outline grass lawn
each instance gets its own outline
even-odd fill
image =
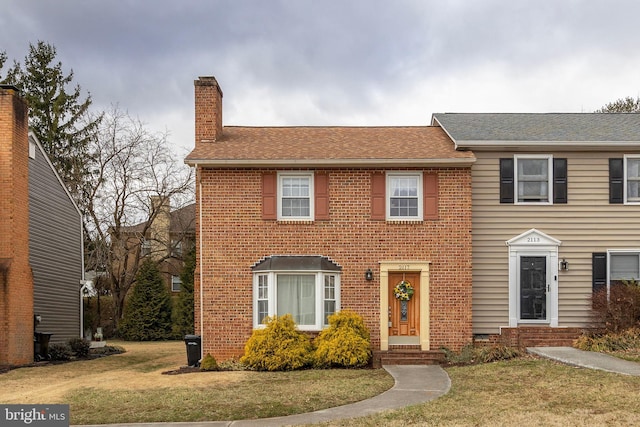
[[[18,369],[0,375],[0,403],[69,403],[71,410],[71,424],[123,423],[165,421],[227,420],[277,416],[310,411],[360,400],[379,393],[392,386],[392,378],[384,370],[310,370],[284,373],[236,372],[204,372],[175,375],[162,375],[163,371],[175,369],[186,362],[186,350],[183,342],[143,343],[120,343],[129,352],[96,360]],[[452,390],[445,396],[427,403],[368,417],[334,422],[326,425],[351,426],[405,426],[409,425],[478,426],[541,426],[640,425],[640,378],[570,367],[544,360],[527,357],[510,361],[471,366],[446,368],[452,380]]]

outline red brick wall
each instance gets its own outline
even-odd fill
[[[0,365],[19,365],[33,361],[33,284],[29,260],[29,252],[28,167],[28,142],[27,105],[14,89],[0,88],[0,257],[2,268],[0,268]]]
[[[197,265],[195,282],[196,314],[196,333],[200,333],[200,317],[199,272],[202,268],[204,301],[203,328],[203,353],[212,353],[219,361],[242,355],[245,342],[252,332],[252,265],[267,255],[326,255],[343,267],[341,278],[341,309],[354,309],[363,316],[371,333],[373,349],[380,348],[378,262],[384,260],[430,260],[431,348],[436,349],[445,346],[456,350],[472,340],[471,315],[471,180],[469,168],[424,169],[439,176],[439,219],[415,223],[392,223],[370,220],[371,169],[329,169],[330,219],[325,221],[288,223],[261,220],[261,176],[266,170],[233,169],[225,170],[204,169],[198,171],[202,187],[202,197],[198,192],[196,218],[202,208],[202,265]],[[364,273],[369,267],[375,272],[373,281],[365,282]]]

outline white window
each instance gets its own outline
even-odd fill
[[[553,199],[552,190],[553,177],[552,179],[553,165],[553,161],[552,156],[537,156],[521,155],[515,157],[515,181],[518,203],[550,203]]]
[[[624,185],[625,203],[640,203],[640,156],[625,156],[624,159],[625,176]]]
[[[172,275],[172,292],[180,292],[182,289],[182,282],[179,276]]]
[[[336,273],[303,271],[305,272],[262,272],[254,274],[254,327],[261,327],[266,316],[281,316],[287,314],[291,314],[299,330],[321,330],[327,323],[327,317],[339,309],[339,275]]]
[[[298,173],[280,172],[278,175],[278,219],[287,220],[313,220],[314,216],[314,197],[313,190],[314,186],[313,177],[313,173]]]
[[[143,239],[141,245],[141,256],[146,256],[150,254],[151,252],[151,243],[149,240],[145,239]]]
[[[609,264],[608,262],[609,270],[609,281],[612,282],[626,280],[640,280],[640,251],[631,251],[611,250],[609,253]]]
[[[389,172],[386,177],[387,183],[386,187],[387,189],[387,211],[386,215],[388,220],[423,220],[423,193],[422,184],[423,178],[421,172]]]

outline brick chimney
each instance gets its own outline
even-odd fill
[[[28,180],[29,156],[28,129],[28,105],[15,87],[8,85],[0,85],[0,280],[0,365],[19,365],[32,362],[34,351],[33,335],[34,331],[33,290],[33,279],[29,258],[29,195]]]
[[[223,95],[217,80],[212,76],[207,77],[200,77],[194,81],[195,91],[195,140],[196,146],[201,144],[214,142],[222,137],[223,128],[222,125],[222,99]]]

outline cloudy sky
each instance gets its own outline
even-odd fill
[[[54,45],[65,70],[74,72],[74,82],[92,96],[95,108],[104,110],[114,103],[143,121],[151,131],[169,131],[169,139],[177,154],[185,155],[194,143],[193,81],[199,76],[215,76],[224,91],[224,125],[426,125],[435,112],[590,112],[618,98],[640,95],[640,2],[633,0],[314,0],[115,0],[3,0],[0,15],[0,51],[22,62],[30,44],[42,40]]]

